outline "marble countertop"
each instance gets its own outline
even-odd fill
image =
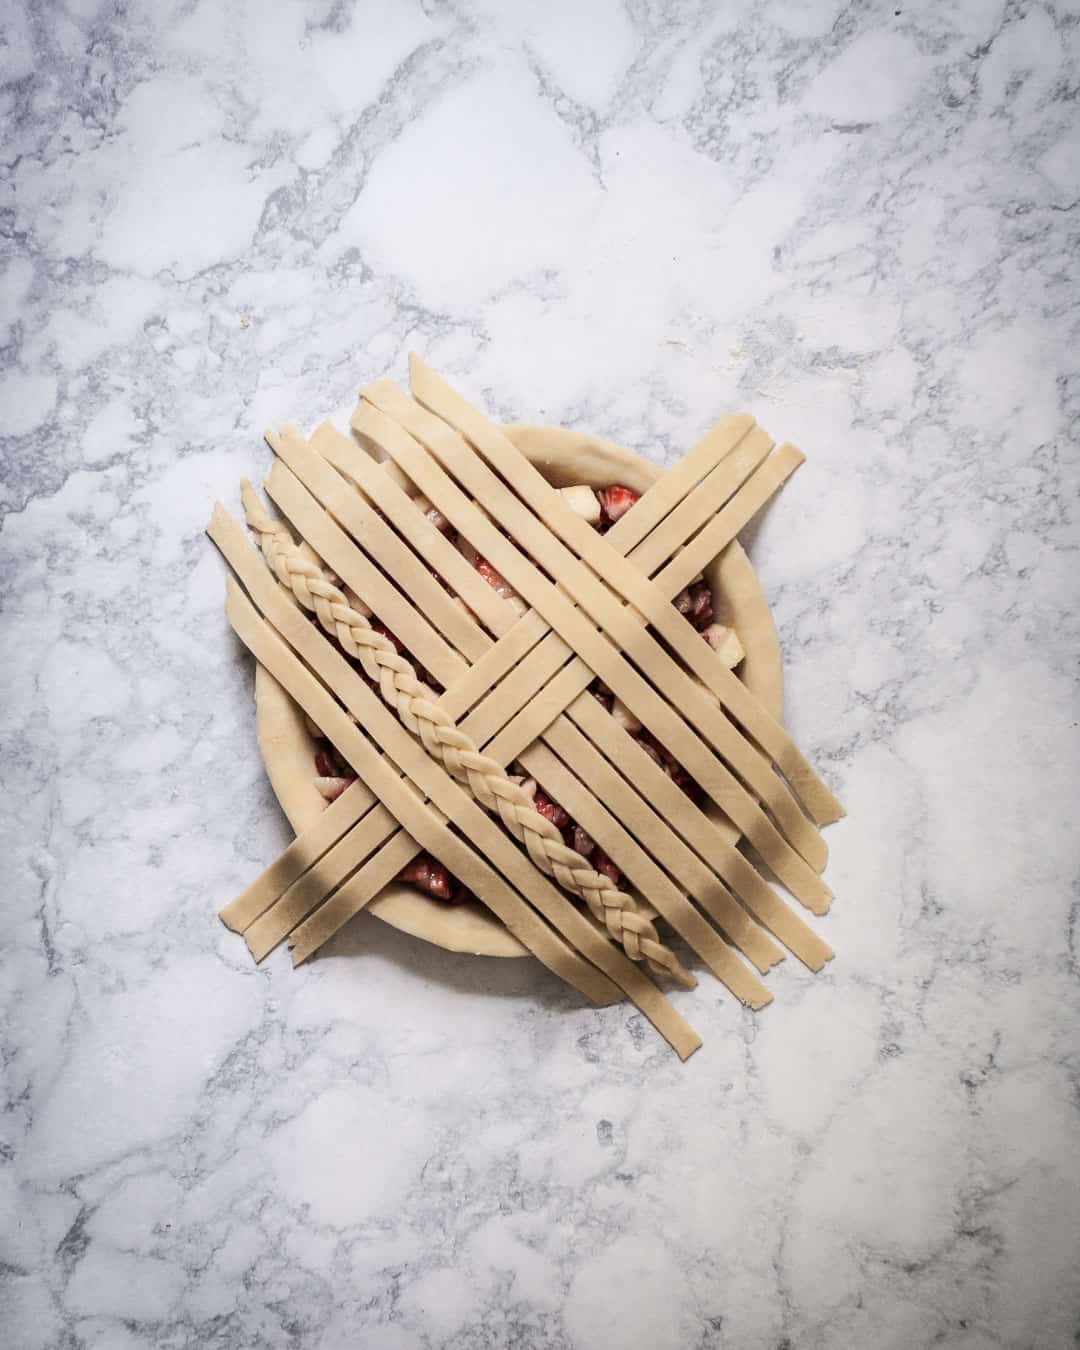
[[[888,4],[457,3],[70,3],[5,8],[0,537],[4,813],[0,1337],[11,1350],[218,1347],[800,1350],[837,1347],[1062,1350],[1080,1338],[1080,937],[1076,555],[1080,13],[1065,3]],[[628,1009],[589,1010],[534,963],[454,958],[361,915],[318,960],[295,972],[281,950],[257,970],[214,914],[288,839],[254,743],[251,666],[223,622],[223,566],[202,533],[212,500],[266,469],[265,426],[347,412],[363,379],[404,372],[414,348],[502,418],[580,426],[669,462],[725,410],[746,409],[810,457],[748,540],[782,633],[789,725],[850,810],[829,833],[834,910],[816,925],[839,955],[818,978],[790,959],[770,975],[775,1004],[754,1016],[707,978],[677,1001],[706,1044],[685,1066]]]

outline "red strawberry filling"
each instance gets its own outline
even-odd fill
[[[602,508],[602,523],[613,524],[625,514],[640,498],[641,494],[623,485],[613,485],[605,489],[599,490],[597,494]]]
[[[534,799],[534,805],[537,812],[561,830],[570,823],[570,818],[567,812],[559,805],[547,796],[541,788],[537,787]]]
[[[476,562],[476,570],[491,587],[503,598],[512,598],[516,593],[506,580],[502,576],[490,563],[481,558]]]
[[[534,795],[534,808],[561,831],[566,843],[618,886],[623,878],[619,868],[558,803],[537,786]],[[474,899],[472,893],[455,879],[443,865],[426,853],[419,853],[396,878],[445,903],[461,903]],[[314,757],[317,788],[328,802],[336,800],[355,779],[355,774],[330,743],[319,739]],[[690,797],[697,799],[700,790],[685,770],[635,719],[621,721],[642,747]],[[706,639],[714,617],[711,589],[701,577],[675,597],[673,604]],[[640,494],[627,486],[618,484],[595,491],[601,509],[595,528],[604,533],[640,499]],[[498,571],[461,538],[457,544],[487,583],[504,598],[516,598],[516,592]],[[609,712],[617,706],[624,715],[626,711],[598,679],[589,688]],[[448,520],[425,501],[427,518],[444,534],[455,536]],[[403,644],[383,623],[372,617],[371,628],[389,638],[399,653],[404,651]],[[425,681],[427,673],[417,665],[417,676]]]
[[[410,883],[437,899],[447,901],[452,899],[456,883],[444,866],[426,853],[419,853],[399,874],[397,880]]]

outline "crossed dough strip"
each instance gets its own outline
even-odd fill
[[[267,515],[249,482],[241,484],[245,516],[273,573],[305,609],[314,612],[323,627],[378,685],[381,696],[429,753],[488,810],[496,811],[506,828],[525,846],[534,864],[587,904],[593,916],[634,961],[645,960],[652,973],[666,975],[687,988],[695,982],[672,951],[662,943],[652,922],[638,912],[635,899],[618,889],[610,878],[590,867],[586,859],[564,843],[557,826],[536,811],[531,799],[495,760],[480,753],[474,741],[459,731],[432,691],[420,682],[412,665],[386,636],[372,629],[369,620],[350,604],[344,592],[327,580],[319,567],[303,554],[284,523]]]
[[[658,846],[648,829],[641,833],[642,813],[649,810],[621,779],[597,800],[573,772],[539,746],[522,744],[520,760],[554,798],[566,806],[729,990],[742,1002],[757,1009],[771,1000],[767,990],[738,960],[728,942],[739,948],[763,974],[782,956],[779,950],[716,881],[683,850],[670,870],[681,885],[688,868],[691,874],[689,891],[729,940],[725,943],[646,854]],[[395,632],[422,632],[423,619],[369,564],[359,567],[362,556],[344,528],[394,576],[407,580],[412,557],[382,523],[381,517],[361,508],[362,499],[312,453],[297,434],[287,430],[270,441],[283,462],[275,465],[267,481],[268,491],[285,516],[344,582],[348,593],[360,594]],[[269,874],[244,895],[244,915],[266,912],[254,927],[243,930],[257,960],[286,936],[303,915],[345,875],[336,849],[312,875],[285,894]],[[405,506],[405,534],[416,534],[408,525],[427,524],[410,499],[378,467],[373,482],[397,495],[390,503],[375,492],[388,518],[400,524],[400,510]],[[515,624],[511,613],[498,610],[505,603],[469,568],[457,575],[466,593],[495,600],[487,618],[497,633]],[[435,645],[430,650],[439,681],[460,687],[461,659]],[[461,555],[432,527],[432,537],[413,539],[423,558],[461,560]],[[471,626],[465,645],[474,655],[495,649],[477,626]],[[422,606],[437,624],[447,605]],[[310,497],[293,471],[307,479],[323,501]],[[632,821],[644,851],[621,826]],[[439,704],[455,719],[458,715],[443,694]],[[502,766],[519,757],[516,752],[497,758]],[[361,451],[355,469],[368,466]],[[596,777],[592,766],[585,775]]]

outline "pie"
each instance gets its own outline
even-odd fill
[[[667,933],[677,934],[739,1001],[758,1009],[772,997],[760,978],[788,951],[816,972],[832,954],[769,883],[775,877],[805,909],[824,914],[832,896],[821,877],[828,852],[819,830],[844,812],[779,721],[780,678],[776,631],[736,534],[804,460],[795,446],[775,443],[748,415],[725,416],[667,472],[591,437],[543,428],[497,427],[418,358],[410,357],[411,393],[384,379],[362,388],[349,437],[326,422],[307,439],[290,426],[266,438],[276,457],[265,486],[273,511],[246,482],[241,492],[249,534],[219,503],[207,530],[231,568],[225,608],[233,630],[258,661],[258,736],[276,792],[298,831],[296,842],[220,914],[259,960],[285,940],[299,965],[363,908],[448,948],[505,955],[527,951],[599,1006],[629,997],[683,1058],[701,1041],[653,982],[697,983]]]

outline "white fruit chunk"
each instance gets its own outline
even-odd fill
[[[558,489],[565,504],[590,524],[595,525],[599,523],[601,516],[601,508],[599,500],[593,490],[588,485],[575,485]]]
[[[702,636],[717,653],[727,669],[733,669],[744,659],[745,653],[739,638],[734,630],[719,623],[713,622],[702,631]]]

